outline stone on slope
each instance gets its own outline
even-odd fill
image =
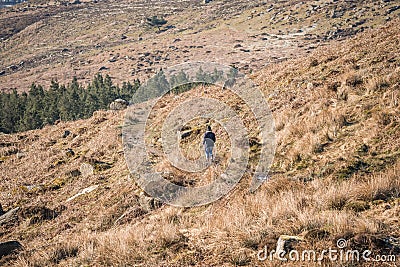
[[[113,101],[110,105],[110,107],[109,105],[110,110],[122,110],[127,108],[129,103],[126,101],[122,99],[117,99]]]
[[[303,241],[303,238],[301,237],[295,236],[281,235],[278,240],[277,243],[275,256],[278,258],[283,258],[285,254],[293,250],[293,245],[301,241]]]
[[[94,185],[84,189],[80,192],[66,200],[66,202],[69,202],[82,195],[84,195],[90,193],[98,188],[98,185]]]
[[[18,207],[16,208],[11,210],[7,212],[1,216],[0,217],[0,226],[4,224],[10,223],[11,222],[17,219],[17,212],[18,212],[20,208]]]
[[[94,171],[94,169],[92,165],[87,163],[83,163],[80,167],[80,171],[83,177],[88,177],[92,175],[93,175]]]
[[[4,256],[6,256],[16,252],[18,250],[22,248],[22,245],[17,241],[10,241],[6,242],[0,243],[0,258]]]
[[[145,193],[142,192],[139,196],[139,200],[138,201],[141,208],[146,212],[150,212],[160,207],[161,207],[162,203],[156,199],[151,197],[146,196]]]

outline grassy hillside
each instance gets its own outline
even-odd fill
[[[400,12],[397,1],[332,1],[328,0],[308,1],[242,1],[214,0],[207,4],[203,1],[191,0],[171,1],[150,0],[142,1],[134,0],[114,1],[104,0],[94,1],[83,1],[79,4],[66,4],[74,1],[60,1],[33,1],[7,9],[0,10],[0,86],[3,91],[15,88],[20,91],[28,90],[33,81],[44,86],[49,86],[52,79],[67,84],[75,75],[80,82],[87,83],[101,69],[102,73],[110,75],[116,83],[120,84],[124,81],[147,78],[162,68],[191,60],[210,61],[234,65],[247,73],[257,71],[266,64],[303,55],[332,40],[347,38],[367,29],[376,27],[388,21],[398,18]],[[150,27],[145,23],[147,17],[163,16],[168,22],[160,28]]]
[[[121,134],[124,112],[98,111],[91,119],[72,122],[64,122],[38,130],[11,135],[1,135],[1,164],[0,203],[5,211],[19,207],[14,220],[0,226],[0,240],[19,240],[25,248],[19,254],[2,258],[0,262],[6,266],[184,266],[192,265],[227,266],[281,266],[279,260],[259,262],[256,255],[265,246],[272,250],[281,235],[296,235],[303,240],[294,245],[298,250],[335,248],[338,238],[349,240],[348,247],[354,249],[370,249],[375,254],[400,254],[400,199],[399,160],[400,152],[399,83],[400,79],[399,20],[359,33],[346,41],[334,41],[303,56],[270,65],[252,74],[252,79],[260,85],[274,115],[277,135],[277,149],[269,180],[253,193],[249,193],[250,173],[246,175],[235,190],[228,196],[208,206],[186,209],[163,205],[145,195],[135,184],[126,165],[122,148]],[[239,105],[239,101],[217,88],[198,87],[177,97],[165,97],[159,104],[151,133],[157,134],[162,118],[180,102],[206,93],[232,106]],[[221,164],[208,170],[204,176],[194,176],[194,181],[188,181],[188,176],[160,160],[157,167],[169,174],[174,182],[192,185],[203,184],[220,172],[229,149],[223,130],[215,126],[220,136]],[[197,157],[195,147],[202,132],[196,132],[182,145],[191,154],[187,157]],[[204,125],[204,121],[192,121],[189,126],[193,129]],[[310,266],[314,263],[298,262],[287,266]],[[360,262],[353,265],[376,266],[373,262]],[[158,148],[157,138],[150,138],[152,147]],[[85,188],[87,193],[70,199]],[[240,109],[240,116],[245,116],[246,109]],[[71,132],[70,136],[63,137],[66,130]],[[253,123],[249,121],[247,125],[252,131]],[[328,261],[326,265],[338,266]]]

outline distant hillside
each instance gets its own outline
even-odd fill
[[[400,182],[399,178],[400,136],[400,95],[399,21],[395,20],[371,30],[366,30],[345,41],[333,41],[303,56],[268,66],[252,74],[252,79],[260,85],[273,113],[276,125],[277,149],[269,180],[253,193],[249,192],[248,187],[251,172],[247,173],[234,191],[226,197],[210,205],[187,209],[163,205],[145,194],[136,185],[126,166],[121,139],[124,111],[97,111],[90,119],[71,122],[64,122],[39,130],[0,136],[1,169],[0,200],[3,211],[19,208],[7,222],[0,220],[0,240],[18,240],[25,248],[17,254],[1,258],[0,263],[6,266],[190,266],[282,266],[280,261],[259,260],[256,255],[267,246],[269,251],[276,248],[278,238],[289,239],[283,235],[295,236],[297,241],[290,244],[299,251],[314,249],[318,251],[337,247],[337,241],[343,238],[349,250],[371,250],[373,255],[400,255]],[[149,125],[151,166],[156,167],[176,183],[200,183],[201,174],[188,174],[172,167],[157,155],[160,145],[158,136],[163,118],[180,102],[204,94],[205,87],[200,86],[177,97],[167,96],[160,101],[152,117],[153,124]],[[221,129],[221,164],[205,171],[206,180],[219,172],[229,154],[229,145]],[[242,105],[235,98],[215,87],[206,88],[208,95],[235,107]],[[196,156],[201,131],[193,131],[193,135],[182,144],[189,157]],[[291,262],[290,266],[321,266],[316,262]],[[361,261],[351,266],[379,266],[374,262]],[[235,108],[241,117],[246,118],[246,109]],[[196,121],[189,125],[192,129],[202,125],[203,121]],[[337,266],[326,258],[322,263],[327,266]],[[398,256],[396,262],[386,262],[393,265],[400,264]],[[254,131],[250,121],[247,126]]]
[[[7,9],[0,10],[0,79],[0,89],[9,91],[15,87],[19,92],[28,90],[32,82],[48,87],[53,79],[66,85],[75,75],[79,81],[89,85],[91,78],[99,72],[110,75],[117,84],[137,79],[144,80],[162,68],[190,60],[195,61],[215,61],[223,64],[236,66],[242,71],[248,73],[256,71],[267,64],[298,57],[312,51],[317,47],[326,45],[330,40],[346,39],[367,29],[374,28],[388,21],[398,18],[400,11],[398,1],[331,1],[327,0],[311,1],[236,1],[220,0],[210,1],[207,5],[203,1],[191,0],[187,1],[157,0],[136,1],[132,0],[116,1],[57,1],[35,0]],[[164,17],[167,22],[159,28],[150,26],[145,22],[154,16]]]
[[[11,7],[11,6],[27,1],[25,0],[3,0],[1,1],[0,2],[0,8]]]

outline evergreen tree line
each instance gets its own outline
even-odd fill
[[[111,79],[108,75],[104,77],[99,73],[86,88],[79,84],[75,76],[69,85],[62,85],[57,82],[53,81],[47,91],[40,85],[32,84],[28,93],[18,94],[16,90],[10,93],[1,92],[0,97],[0,132],[7,133],[11,133],[41,128],[46,125],[52,124],[58,120],[67,121],[87,118],[91,116],[95,110],[108,109],[110,103],[119,97],[129,102],[140,85],[137,79],[133,84],[124,82],[121,87],[114,85]]]
[[[186,72],[182,70],[176,74],[170,76],[168,80],[162,70],[140,87],[132,102],[138,103],[162,96],[164,94],[168,91],[175,94],[179,94],[190,90],[199,85],[206,85],[204,86],[215,84],[218,82],[225,82],[225,85],[229,86],[233,85],[238,74],[237,69],[231,68],[228,73],[215,69],[211,72],[206,72],[200,67],[195,74],[194,77],[190,77]]]
[[[57,120],[68,121],[89,118],[95,110],[108,109],[110,103],[118,98],[138,103],[161,96],[169,90],[171,93],[178,94],[188,91],[200,84],[205,85],[215,84],[218,81],[225,81],[225,85],[232,86],[238,73],[237,70],[232,68],[229,73],[224,73],[215,69],[212,73],[204,72],[201,66],[192,79],[183,71],[171,76],[169,81],[162,70],[141,87],[139,81],[135,80],[133,84],[128,82],[124,82],[121,87],[114,85],[109,75],[104,77],[98,73],[86,88],[79,84],[75,76],[69,85],[62,85],[57,82],[53,81],[47,91],[40,85],[32,84],[28,93],[18,94],[16,90],[10,93],[1,92],[0,97],[0,132],[7,133],[12,133],[42,128],[46,125],[54,124]],[[197,82],[189,82],[189,80],[194,80]],[[135,99],[131,98],[135,95]]]

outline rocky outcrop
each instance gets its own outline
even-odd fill
[[[297,243],[303,240],[303,238],[301,237],[295,236],[281,235],[278,240],[277,243],[275,256],[278,258],[283,258],[285,254],[292,250],[293,250],[293,246]]]
[[[22,248],[22,245],[17,241],[10,241],[6,242],[0,243],[0,258],[7,256],[16,252]]]
[[[129,104],[128,102],[122,99],[117,99],[115,100],[110,104],[109,109],[112,110],[122,110],[127,108]]]
[[[6,225],[13,222],[17,220],[17,212],[18,212],[20,208],[18,206],[17,208],[10,210],[2,215],[1,217],[0,215],[0,226],[2,225]]]

